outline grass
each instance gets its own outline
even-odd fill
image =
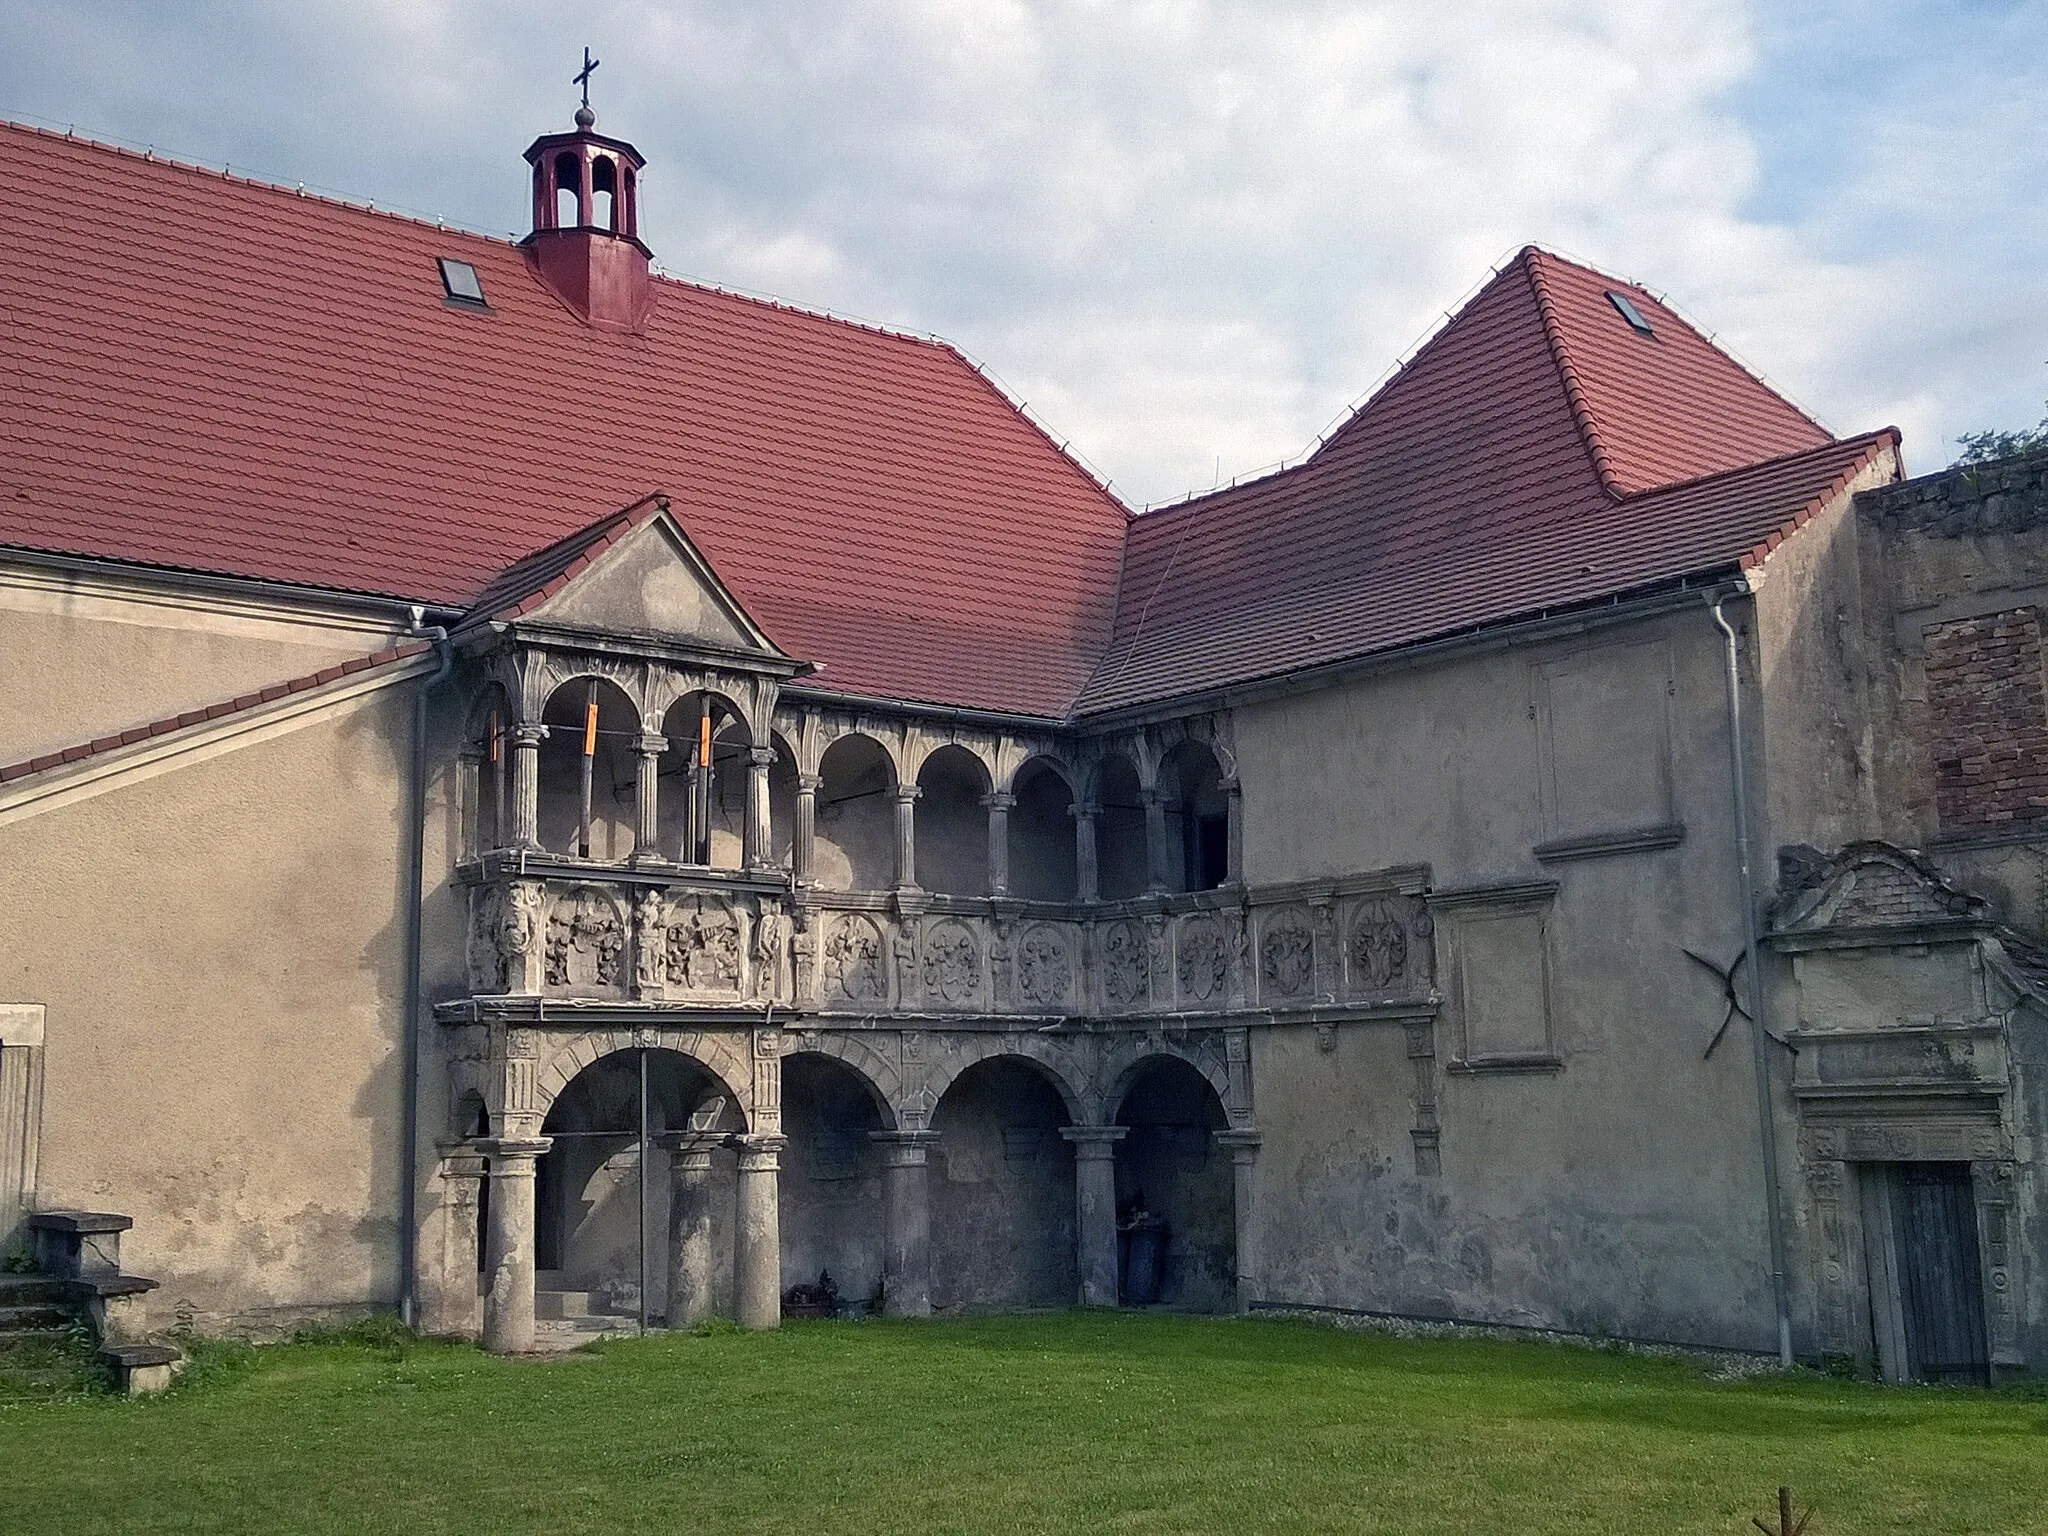
[[[205,1346],[180,1386],[154,1402],[77,1397],[0,1405],[0,1530],[14,1513],[40,1532],[250,1531],[907,1533],[1028,1532],[1746,1532],[1785,1481],[1820,1512],[1813,1534],[2048,1531],[2048,1403],[2039,1394],[1880,1388],[1810,1375],[1714,1381],[1694,1363],[1535,1343],[1395,1338],[1290,1321],[1077,1313],[933,1323],[798,1324],[764,1336],[725,1330],[612,1342],[546,1362],[493,1360],[468,1347],[415,1341],[389,1326],[279,1346]]]

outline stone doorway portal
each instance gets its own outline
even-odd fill
[[[1119,1299],[1129,1304],[1160,1304],[1199,1311],[1224,1311],[1232,1305],[1235,1270],[1235,1180],[1231,1156],[1214,1138],[1228,1127],[1227,1114],[1213,1087],[1193,1065],[1174,1057],[1157,1057],[1141,1066],[1123,1096],[1115,1121],[1129,1131],[1116,1146],[1116,1197],[1119,1222]]]

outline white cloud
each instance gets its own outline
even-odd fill
[[[606,129],[633,137],[652,160],[646,230],[664,265],[680,272],[955,338],[1139,502],[1294,455],[1495,262],[1531,238],[1645,279],[1842,430],[1900,418],[1929,468],[1954,430],[2030,417],[2048,301],[2039,258],[2040,80],[2024,77],[1943,95],[1926,71],[1894,81],[1875,48],[1861,68],[1826,50],[1867,22],[1805,5],[1793,27],[1730,0],[1479,0],[1449,5],[1202,0],[886,0],[859,7],[736,0],[598,5],[569,20],[539,3],[201,4],[125,10],[117,26],[67,6],[0,0],[6,35],[36,40],[0,63],[0,105],[501,230],[518,225],[525,200],[517,151],[574,105],[567,79],[586,41],[605,59],[594,92]],[[2015,56],[2015,20],[1994,17],[1982,46]],[[1893,31],[1944,20],[1896,0]]]

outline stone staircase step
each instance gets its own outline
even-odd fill
[[[20,1305],[0,1304],[0,1337],[18,1337],[26,1333],[60,1332],[71,1319],[71,1314],[63,1306],[39,1302]]]
[[[71,1299],[70,1283],[61,1278],[35,1274],[0,1274],[0,1307],[44,1304],[63,1305]]]

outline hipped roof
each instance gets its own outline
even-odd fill
[[[1345,426],[1300,467],[1136,519],[950,347],[664,278],[644,335],[592,332],[535,280],[518,246],[22,127],[0,125],[0,175],[51,194],[0,203],[7,324],[0,331],[0,544],[486,610],[539,567],[601,542],[655,487],[746,613],[791,656],[823,666],[807,687],[1060,719],[1210,690],[1740,564],[1897,444],[1890,431],[1839,443],[1645,291],[1531,248],[1509,264]],[[489,312],[444,303],[435,258],[476,266]],[[1655,332],[1638,335],[1606,295],[1627,295]]]

